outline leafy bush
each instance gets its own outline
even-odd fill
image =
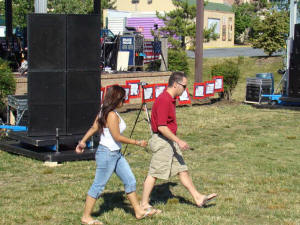
[[[159,71],[160,69],[161,63],[164,63],[160,61],[162,60],[153,60],[155,61],[151,61],[146,68],[146,71]]]
[[[0,58],[0,116],[5,109],[5,98],[8,96],[6,95],[14,94],[16,86],[16,83],[11,70],[9,66],[9,63]]]
[[[232,60],[225,60],[223,63],[214,65],[213,64],[211,72],[212,76],[223,76],[224,78],[224,97],[228,100],[230,100],[232,95],[232,92],[236,86],[239,78],[240,72],[240,70],[237,63]]]
[[[181,71],[185,73],[187,76],[190,72],[188,62],[188,58],[185,51],[181,50],[169,49],[168,54],[168,69],[171,71]]]

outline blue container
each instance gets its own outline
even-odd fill
[[[274,92],[274,77],[272,73],[257,73],[256,76],[256,78],[267,79],[271,79],[272,81],[272,85],[271,90],[273,94]]]

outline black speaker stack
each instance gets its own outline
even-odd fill
[[[300,96],[300,24],[295,24],[295,29],[292,54],[291,55],[290,62],[288,86],[288,96],[290,97],[299,98]]]
[[[47,136],[56,135],[57,127],[60,135],[84,134],[91,125],[99,109],[100,97],[100,15],[75,15],[53,14],[30,14],[28,17],[28,57],[29,61],[28,80],[28,136]]]

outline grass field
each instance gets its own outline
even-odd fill
[[[97,202],[93,215],[106,224],[117,225],[145,224],[149,225],[244,224],[276,224],[295,225],[300,224],[300,183],[299,179],[300,161],[300,110],[282,109],[259,109],[241,103],[244,98],[246,77],[254,76],[257,72],[274,72],[280,68],[281,58],[244,58],[244,64],[240,66],[242,72],[240,81],[234,94],[234,101],[230,103],[221,101],[210,105],[197,105],[176,108],[179,128],[178,135],[189,143],[195,150],[184,152],[186,162],[195,184],[200,191],[204,193],[218,192],[219,197],[206,208],[199,209],[194,205],[191,197],[175,177],[167,181],[159,181],[154,190],[151,197],[153,205],[164,212],[152,218],[138,221],[134,219],[130,205],[124,194],[122,184],[114,174],[110,180],[102,197]],[[95,161],[68,162],[54,168],[47,167],[41,162],[0,151],[0,224],[80,224],[80,219],[84,205],[86,193],[93,180],[95,169]],[[130,154],[127,158],[136,177],[138,185],[138,195],[142,193],[142,184],[146,175],[151,154],[138,147],[130,146],[129,150]],[[149,138],[149,127],[143,120],[138,124],[134,133],[134,138]],[[137,111],[132,111],[121,114],[128,126],[126,134],[130,133]],[[205,78],[209,79],[209,67],[219,59],[209,59],[205,61]],[[278,74],[275,79],[279,80]]]

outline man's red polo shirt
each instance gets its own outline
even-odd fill
[[[152,108],[151,118],[151,122],[152,130],[154,133],[158,133],[158,127],[161,126],[166,126],[176,135],[177,128],[176,115],[176,99],[171,96],[167,91],[164,91],[155,101]]]

